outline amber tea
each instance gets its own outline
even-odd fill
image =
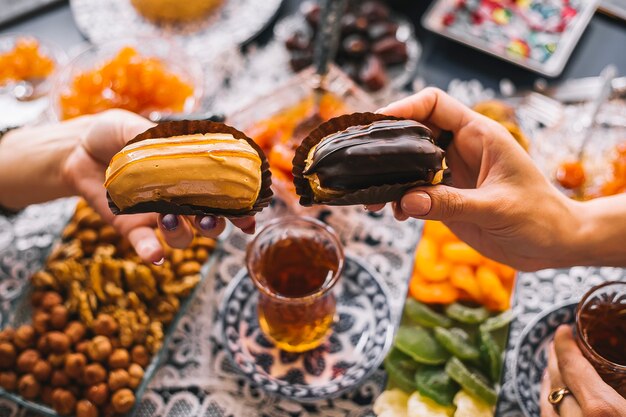
[[[336,300],[331,290],[339,277],[343,263],[343,254],[333,231],[323,224],[312,219],[300,218],[287,218],[272,223],[260,232],[248,249],[248,268],[252,278],[260,292],[258,306],[259,323],[262,330],[281,349],[293,352],[305,351],[316,347],[324,341],[332,325],[336,309]]]

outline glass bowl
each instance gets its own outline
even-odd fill
[[[143,37],[121,39],[91,46],[73,58],[65,68],[56,75],[52,89],[49,111],[53,119],[60,120],[64,118],[60,102],[60,97],[69,90],[70,85],[77,76],[83,72],[95,69],[114,58],[123,47],[133,47],[140,56],[156,58],[165,68],[169,72],[175,74],[184,81],[191,84],[194,90],[184,103],[184,107],[181,113],[187,113],[192,112],[199,108],[203,95],[203,74],[201,66],[184,52],[182,48],[170,41],[161,38]],[[143,116],[159,119],[162,114],[173,114],[168,110],[161,110],[153,108],[138,112]],[[104,90],[105,95],[108,90]]]

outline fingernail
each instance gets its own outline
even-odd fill
[[[425,216],[430,212],[432,203],[430,196],[426,193],[421,191],[413,192],[406,195],[402,198],[401,205],[403,211],[407,214],[411,216]]]
[[[203,230],[207,231],[211,231],[212,230],[216,227],[217,223],[217,219],[215,216],[209,215],[201,218],[198,222],[199,227]]]
[[[178,216],[173,214],[167,214],[165,215],[164,215],[161,221],[163,226],[165,230],[170,231],[175,231],[179,224]]]
[[[144,259],[147,259],[152,254],[160,249],[160,246],[155,242],[150,239],[146,239],[137,243],[136,250],[137,254]]]
[[[159,266],[163,265],[165,260],[165,258],[161,258],[159,261],[153,262],[154,265]]]

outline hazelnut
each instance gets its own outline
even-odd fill
[[[56,388],[52,393],[52,406],[54,410],[61,415],[66,415],[73,414],[76,404],[76,399],[74,395],[68,390],[61,388]]]
[[[71,353],[66,356],[65,361],[65,365],[64,369],[66,374],[70,377],[76,379],[82,378],[84,370],[87,364],[87,360],[84,354],[80,353]]]
[[[127,371],[123,369],[117,369],[110,372],[108,380],[108,384],[109,388],[112,392],[119,390],[119,389],[128,387],[130,383],[130,379],[129,375]]]
[[[99,314],[93,324],[93,330],[97,335],[101,335],[111,337],[117,333],[118,329],[118,324],[114,318],[110,315],[106,314]]]
[[[52,387],[61,387],[63,388],[68,386],[70,382],[70,380],[68,376],[64,371],[60,370],[57,369],[52,372],[51,382],[50,383]]]
[[[79,401],[76,405],[76,417],[98,417],[98,409],[93,403],[88,400],[83,399]]]
[[[50,324],[52,328],[58,330],[62,330],[66,326],[68,319],[69,313],[67,309],[64,305],[56,305],[51,309],[50,314]]]
[[[121,414],[129,412],[133,408],[135,401],[135,397],[133,393],[130,389],[124,388],[114,393],[111,398],[111,403],[113,407],[116,412]]]
[[[43,355],[50,353],[50,347],[46,333],[38,338],[36,345],[36,349]]]
[[[35,364],[33,368],[32,372],[36,379],[40,382],[46,382],[50,377],[52,372],[52,368],[50,364],[44,360],[40,359]]]
[[[17,381],[17,376],[15,372],[9,371],[2,371],[0,374],[0,387],[8,391],[14,391],[16,387]]]
[[[43,386],[40,395],[41,401],[45,404],[51,406],[52,404],[52,394],[54,390],[54,388],[50,386]]]
[[[20,395],[24,398],[29,400],[34,399],[38,396],[41,388],[38,382],[32,374],[26,374],[21,377],[18,382],[18,391]]]
[[[76,344],[76,352],[84,354],[86,357],[88,354],[88,346],[89,348],[90,341],[86,340],[84,340]]]
[[[130,388],[135,389],[139,386],[144,376],[144,371],[142,367],[135,363],[132,363],[128,369],[128,373],[130,378],[129,383]]]
[[[60,369],[63,368],[65,361],[66,354],[56,354],[52,353],[48,355],[47,359],[51,366],[56,369]]]
[[[40,353],[33,349],[27,349],[20,354],[17,359],[17,368],[20,373],[28,373],[32,372],[33,368],[40,358]]]
[[[88,388],[86,392],[86,398],[90,401],[98,406],[104,405],[107,401],[109,392],[107,384],[103,383],[99,383]]]
[[[33,316],[32,324],[35,331],[40,334],[43,334],[47,332],[50,321],[50,315],[44,311],[38,310]]]
[[[11,368],[14,364],[16,357],[16,352],[15,348],[11,343],[7,342],[0,342],[0,369],[7,369]]]
[[[49,312],[54,306],[62,304],[63,300],[60,294],[56,292],[52,291],[48,291],[44,293],[44,294],[41,300],[40,307]]]
[[[139,364],[143,368],[147,367],[150,361],[150,356],[148,352],[144,346],[140,345],[137,345],[132,348],[131,354],[132,362]]]
[[[112,369],[123,368],[127,368],[130,363],[130,355],[126,349],[115,349],[111,354],[108,360],[109,366]]]
[[[15,331],[14,340],[14,344],[20,349],[26,349],[34,346],[35,340],[35,333],[34,328],[30,325],[22,325]]]
[[[0,342],[13,342],[14,337],[15,333],[15,329],[9,326],[8,326],[1,330],[0,333]]]
[[[107,374],[105,370],[101,364],[93,363],[86,366],[84,370],[83,377],[84,383],[89,386],[97,384],[103,382],[107,379]]]
[[[68,351],[70,346],[70,338],[66,334],[59,331],[52,331],[47,334],[48,341],[50,348],[52,352],[60,354],[64,353]]]
[[[86,332],[86,328],[81,322],[77,321],[70,321],[67,325],[64,332],[70,339],[71,343],[76,344],[84,338]]]
[[[117,337],[115,337],[110,339],[111,343],[113,349],[117,349],[122,347],[120,339]]]
[[[31,298],[31,304],[32,306],[37,308],[41,306],[41,303],[45,294],[45,291],[37,290],[32,293]]]
[[[88,354],[91,359],[95,361],[103,361],[107,359],[111,354],[112,350],[112,346],[110,340],[105,336],[97,336],[93,338],[88,347]]]

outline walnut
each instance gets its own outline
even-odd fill
[[[86,328],[83,324],[78,321],[70,321],[63,332],[70,338],[71,343],[76,344],[84,338],[86,332]]]
[[[210,254],[208,250],[204,248],[200,247],[201,248],[196,249],[195,259],[202,264],[206,262],[209,258]]]
[[[69,313],[66,307],[62,305],[57,305],[52,308],[50,312],[50,324],[52,328],[58,330],[62,330],[66,326],[68,319]]]
[[[52,393],[52,406],[55,411],[61,415],[68,415],[73,414],[75,409],[76,403],[76,398],[73,393],[66,389],[60,388],[56,388]]]
[[[31,281],[35,288],[40,289],[51,289],[58,290],[59,286],[57,280],[48,272],[42,270],[37,272],[31,277]]]
[[[59,369],[63,368],[65,361],[66,355],[65,353],[61,354],[52,353],[48,355],[47,359],[51,366],[56,369]]]
[[[144,372],[143,368],[139,365],[134,363],[129,366],[128,370],[129,378],[130,376],[129,383],[130,388],[135,389],[139,386],[144,376]]]
[[[177,276],[182,276],[198,274],[200,272],[201,266],[198,262],[194,260],[190,260],[183,263],[177,266],[176,270]],[[194,257],[195,259],[195,254]]]
[[[0,371],[0,387],[7,391],[14,391],[17,385],[17,376],[15,372],[11,371]]]
[[[112,350],[112,346],[110,340],[105,336],[100,335],[93,338],[88,347],[88,355],[92,360],[101,362],[107,360],[111,354]]]
[[[32,321],[32,325],[34,329],[37,333],[42,334],[46,333],[50,324],[50,316],[46,311],[39,310],[34,313]]]
[[[111,243],[115,243],[119,238],[119,236],[116,231],[114,227],[110,225],[105,225],[100,228],[99,233],[99,240],[100,242]]]
[[[130,389],[123,388],[113,394],[111,398],[111,403],[113,407],[116,412],[121,414],[129,412],[133,408],[135,401],[135,397],[133,393]]]
[[[97,363],[93,363],[86,366],[84,370],[83,377],[84,383],[89,386],[97,384],[103,382],[107,379],[107,375],[106,371],[103,366]]]
[[[71,343],[69,338],[66,334],[59,331],[52,331],[47,334],[48,341],[51,351],[58,354],[62,354],[68,351]]]
[[[64,369],[66,374],[70,377],[77,380],[82,378],[84,370],[86,366],[87,362],[87,358],[81,353],[71,353],[66,356],[65,361],[65,365]]]
[[[21,377],[18,382],[18,393],[24,398],[30,400],[34,399],[39,395],[41,388],[39,383],[32,374],[26,374]]]
[[[110,337],[114,336],[117,332],[119,328],[118,324],[114,318],[108,314],[99,314],[93,324],[93,330],[95,334]]]
[[[82,243],[83,247],[88,246],[92,246],[97,242],[98,236],[97,232],[93,230],[87,229],[79,231],[76,235],[76,238]]]
[[[131,357],[133,362],[139,364],[142,368],[146,368],[150,362],[150,356],[147,350],[143,345],[137,345],[133,347],[131,353]]]
[[[20,354],[17,359],[17,368],[20,373],[31,373],[36,363],[40,360],[40,356],[39,352],[33,349],[27,349]]]
[[[193,250],[189,248],[183,250],[184,258],[186,260],[193,260],[195,254]]]
[[[109,389],[113,392],[123,388],[129,387],[130,383],[130,379],[129,375],[127,371],[123,369],[117,369],[110,372],[108,379],[108,383]]]
[[[128,367],[130,363],[130,357],[129,352],[125,349],[115,349],[111,354],[108,360],[109,366],[112,369],[124,368],[124,369]]]
[[[47,382],[50,377],[52,372],[52,368],[50,364],[44,360],[40,359],[35,364],[32,370],[32,372],[36,379],[40,382]]]
[[[49,312],[54,306],[62,304],[63,300],[61,296],[58,292],[52,291],[47,291],[43,296],[41,303],[41,308]]]
[[[98,417],[99,413],[98,414],[98,409],[93,403],[88,400],[82,398],[76,405],[76,417]]]
[[[178,296],[179,297],[184,297],[188,296],[193,289],[197,285],[201,278],[199,274],[189,275],[184,276],[180,279],[165,283],[162,285],[162,289],[165,294]]]
[[[86,392],[86,398],[94,404],[98,406],[104,405],[108,400],[109,393],[107,383],[99,383],[88,388]]]
[[[144,265],[139,265],[129,262],[124,262],[126,282],[129,290],[137,293],[145,300],[153,300],[158,294],[157,287],[155,277],[154,277],[150,268]],[[128,269],[127,265],[133,265]]]
[[[68,375],[63,371],[57,369],[52,372],[51,381],[50,383],[52,387],[59,387],[64,388],[68,386],[70,382]]]
[[[26,349],[34,346],[35,342],[35,333],[34,328],[30,325],[22,325],[15,331],[14,340],[14,344],[20,349]]]
[[[7,342],[0,342],[0,369],[8,369],[13,366],[17,356],[15,348],[11,343]]]
[[[164,336],[162,323],[158,322],[151,322],[150,325],[150,334],[146,340],[146,345],[150,352],[154,354],[160,349]]]
[[[172,250],[171,258],[170,259],[173,266],[176,266],[180,264],[184,261],[184,254],[182,249],[176,249]]]

